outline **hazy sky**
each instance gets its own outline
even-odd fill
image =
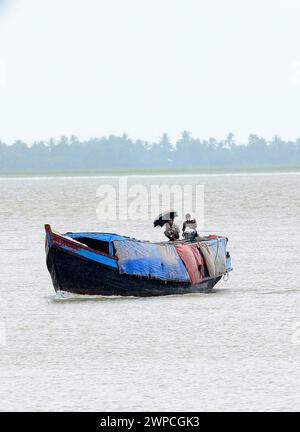
[[[82,138],[127,132],[133,138],[157,139],[165,130],[175,139],[184,128],[201,137],[222,137],[232,130],[240,143],[252,132],[269,138],[277,133],[286,138],[293,138],[300,135],[300,0],[78,0],[0,0],[0,139],[10,142],[18,138],[29,141],[74,134]]]

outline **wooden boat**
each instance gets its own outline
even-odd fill
[[[149,276],[121,273],[115,246],[115,242],[121,239],[137,241],[136,240],[110,233],[70,233],[62,234],[52,231],[50,225],[45,225],[46,237],[46,260],[55,290],[77,294],[115,296],[153,296],[207,292],[211,291],[224,274],[220,274],[210,277],[207,271],[200,283],[193,284],[189,281],[165,280]],[[229,253],[227,251],[226,260],[226,269],[225,274],[232,270]],[[176,242],[164,242],[160,243],[142,242],[151,245],[168,245]],[[194,242],[178,241],[175,244],[191,244]],[[201,241],[206,242],[205,238]]]

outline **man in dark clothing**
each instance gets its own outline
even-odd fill
[[[170,219],[165,225],[165,229],[164,233],[169,240],[171,241],[178,240],[179,238],[180,229],[179,229],[178,225],[174,223],[174,219]]]

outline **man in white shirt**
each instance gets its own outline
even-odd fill
[[[188,212],[185,216],[185,220],[183,224],[182,232],[183,237],[187,240],[194,240],[194,238],[198,235],[196,230],[197,226],[196,218],[192,219],[190,214]]]

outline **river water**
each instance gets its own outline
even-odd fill
[[[0,357],[0,410],[247,410],[300,410],[300,177],[299,173],[222,175],[135,177],[134,182],[141,184],[170,182],[183,185],[191,182],[205,184],[204,232],[217,232],[228,236],[234,269],[228,282],[220,281],[213,293],[151,298],[62,297],[55,294],[45,263],[43,223],[50,223],[57,231],[111,231],[153,240],[162,239],[162,230],[152,228],[151,221],[99,221],[95,215],[99,200],[95,192],[102,183],[116,182],[117,178],[82,177],[0,178],[0,282],[1,286]]]

